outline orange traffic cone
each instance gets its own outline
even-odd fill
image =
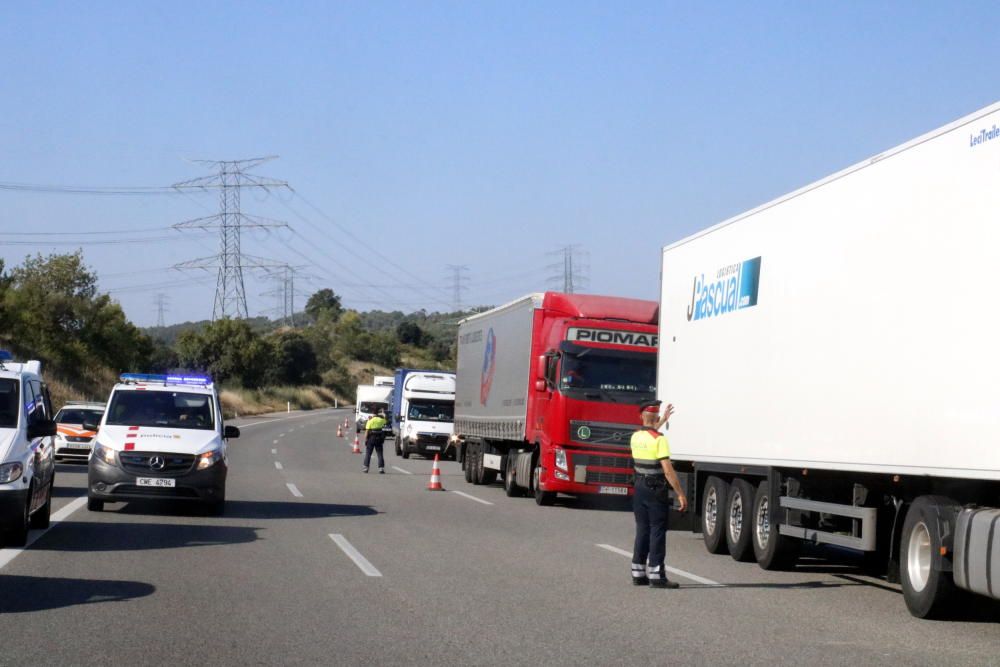
[[[428,485],[428,490],[437,490],[442,491],[444,490],[440,480],[439,455],[435,453],[432,469],[430,481]]]
[[[343,428],[346,429],[348,428],[349,424],[348,418],[345,417]]]
[[[343,435],[342,428],[338,425],[337,433],[337,437],[343,437]]]
[[[359,438],[360,437],[356,436],[353,443],[352,453],[359,454],[363,453],[360,447]]]

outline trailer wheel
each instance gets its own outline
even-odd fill
[[[476,445],[473,449],[471,457],[472,471],[472,483],[475,485],[483,485],[483,453],[481,445]]]
[[[724,526],[726,522],[726,514],[729,486],[724,480],[714,476],[709,476],[704,487],[701,517],[701,525],[704,543],[709,552],[715,554],[721,554],[726,552],[727,546],[724,535]]]
[[[727,507],[726,540],[730,554],[735,561],[747,561],[753,558],[753,537],[752,522],[755,491],[752,485],[746,479],[735,479],[731,485]]]
[[[467,445],[462,458],[462,467],[465,481],[468,483],[473,483],[473,462],[471,450],[468,445]]]
[[[920,618],[934,617],[947,610],[948,605],[956,590],[951,574],[935,569],[935,554],[939,553],[942,546],[937,507],[946,504],[954,504],[949,499],[938,496],[920,496],[913,503],[907,512],[903,527],[900,549],[900,577],[905,603],[912,616]]]
[[[780,534],[778,525],[771,520],[773,505],[777,500],[770,497],[768,482],[766,480],[758,486],[754,500],[752,517],[753,551],[758,564],[763,570],[779,570],[789,566],[794,558],[795,543],[790,538]]]
[[[541,467],[536,465],[533,472],[532,487],[536,504],[540,506],[545,506],[552,505],[557,494],[554,492],[543,491],[540,487],[540,479]]]

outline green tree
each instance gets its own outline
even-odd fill
[[[396,330],[396,337],[399,342],[405,344],[410,344],[420,346],[423,339],[423,332],[419,325],[411,320],[404,320],[397,325]]]
[[[180,363],[190,369],[208,372],[217,382],[236,381],[245,387],[258,387],[263,383],[273,356],[273,349],[269,343],[253,330],[246,321],[226,318],[213,322],[200,331],[186,331],[178,337],[176,348]]]
[[[337,321],[343,311],[340,297],[335,294],[332,289],[325,288],[316,292],[310,296],[304,310],[314,323],[324,319],[332,321]]]
[[[297,385],[315,383],[319,381],[317,357],[312,345],[302,333],[292,330],[285,330],[276,333],[271,336],[269,341],[273,351],[273,355],[270,361],[267,376],[268,383]]]

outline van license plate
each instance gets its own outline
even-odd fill
[[[141,477],[137,479],[137,486],[162,487],[174,488],[177,480],[170,478],[147,478]]]
[[[599,494],[624,495],[628,495],[628,487],[601,486],[599,489]]]
[[[440,451],[440,446],[436,445],[428,445],[424,448],[428,451]]]

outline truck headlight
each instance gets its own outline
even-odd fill
[[[567,470],[567,459],[565,450],[556,447],[555,452],[555,463],[556,467]]]
[[[211,450],[200,455],[198,459],[197,470],[204,470],[214,465],[222,460],[222,451],[217,449],[215,450]]]
[[[102,462],[112,465],[116,465],[115,455],[115,451],[99,443],[96,443],[93,449],[93,456]]]
[[[14,462],[0,465],[0,484],[4,484],[13,482],[19,479],[23,473],[23,465],[19,462]]]

